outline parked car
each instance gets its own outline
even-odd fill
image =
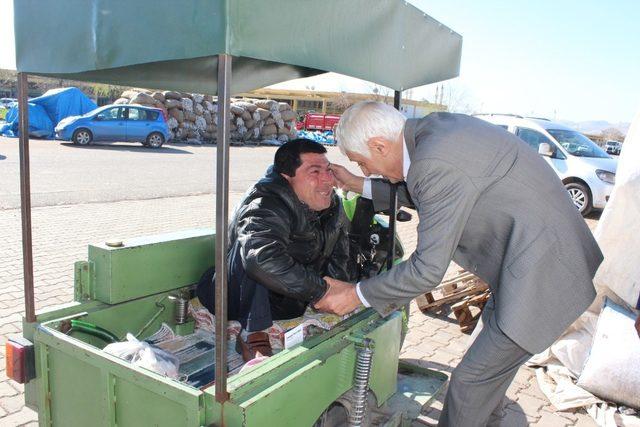
[[[621,151],[621,143],[617,141],[614,141],[610,140],[605,143],[605,149],[607,153],[612,154],[619,155]]]
[[[160,148],[169,137],[169,130],[161,110],[154,108],[135,105],[106,105],[81,116],[74,116],[63,119],[55,128],[56,139],[69,140],[79,145],[87,145],[95,141],[141,142],[145,147]]]
[[[17,103],[17,99],[13,98],[0,98],[0,107],[4,107],[4,108],[8,109],[12,107],[14,103]]]
[[[615,176],[617,169],[617,159],[612,158],[592,141],[580,133],[564,125],[546,119],[530,118],[520,116],[503,114],[484,114],[477,117],[499,126],[516,135],[526,144],[541,155],[554,170],[563,182],[574,204],[579,210],[582,215],[587,215],[594,208],[603,209],[610,196],[615,182]]]

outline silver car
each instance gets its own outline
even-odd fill
[[[603,209],[610,196],[615,182],[615,176],[617,169],[617,159],[612,158],[602,149],[584,135],[564,125],[546,119],[530,118],[515,115],[495,114],[484,114],[476,116],[499,126],[520,137],[524,142],[541,155],[554,170],[562,181],[577,209],[585,216],[594,208]]]

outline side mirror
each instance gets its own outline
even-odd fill
[[[399,222],[407,222],[411,220],[412,218],[412,214],[403,210],[398,210],[396,216],[396,220]]]
[[[103,120],[103,116],[98,115],[94,117],[93,120],[97,121],[101,121]]]
[[[540,143],[538,149],[538,153],[543,156],[551,157],[553,156],[553,152],[550,145],[547,143]]]

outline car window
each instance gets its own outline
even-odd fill
[[[128,117],[129,120],[142,121],[153,121],[157,120],[159,113],[158,111],[154,111],[142,109],[134,108],[128,108],[129,112]]]
[[[118,120],[120,107],[115,107],[103,111],[96,115],[97,120]]]
[[[129,108],[129,113],[128,118],[129,120],[142,121],[147,120],[146,110],[139,109],[135,108]]]
[[[549,129],[547,131],[572,155],[580,157],[606,158],[610,157],[603,149],[599,147],[588,138],[577,131],[560,129],[559,130]]]
[[[541,133],[532,129],[524,128],[517,128],[517,136],[521,138],[528,145],[538,153],[538,148],[541,143],[548,143],[553,151],[555,149],[555,145],[551,141],[551,140]]]

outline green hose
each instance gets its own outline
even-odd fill
[[[82,332],[99,338],[106,342],[113,343],[121,341],[116,335],[105,329],[96,325],[86,322],[80,320],[72,319],[71,324],[72,327],[69,331],[69,333],[76,331]]]

